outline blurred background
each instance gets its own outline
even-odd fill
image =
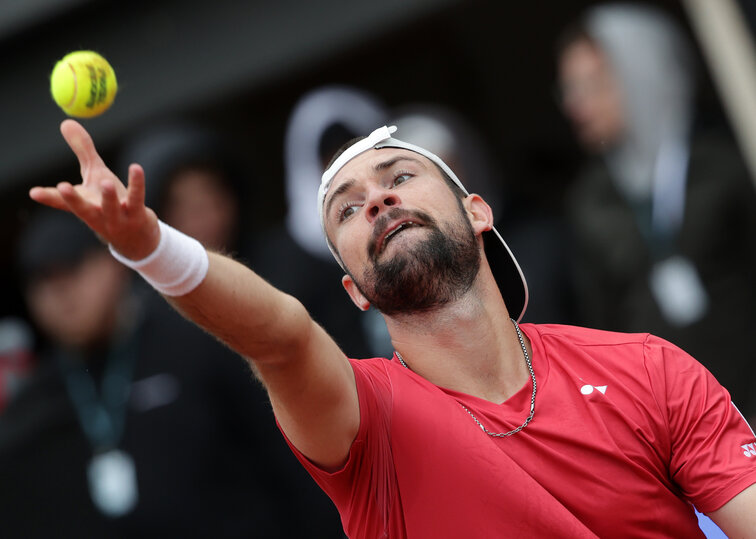
[[[207,183],[202,200],[218,200],[221,216],[212,221],[217,230],[234,230],[226,239],[203,238],[205,245],[229,250],[280,287],[297,295],[352,356],[392,354],[379,318],[371,312],[358,323],[345,297],[337,302],[339,272],[318,239],[319,225],[311,220],[320,165],[343,140],[388,122],[400,124],[400,134],[411,135],[453,163],[469,188],[494,200],[499,229],[518,257],[531,286],[531,304],[524,321],[586,324],[618,330],[652,330],[683,346],[709,314],[719,316],[707,278],[717,272],[697,266],[705,284],[701,302],[683,304],[683,321],[668,313],[653,287],[644,291],[654,312],[643,318],[645,307],[629,306],[631,324],[615,313],[601,319],[586,311],[592,301],[581,287],[593,278],[576,257],[579,230],[603,227],[580,217],[596,212],[578,203],[587,160],[604,156],[582,138],[568,103],[568,90],[583,95],[590,87],[567,88],[561,63],[574,39],[587,36],[604,47],[603,35],[589,24],[576,30],[575,23],[604,2],[581,0],[506,2],[495,0],[317,0],[196,1],[0,0],[0,277],[4,283],[0,308],[0,411],[18,391],[9,380],[28,378],[53,340],[30,311],[25,270],[17,259],[36,209],[26,194],[31,186],[78,180],[78,165],[57,129],[64,115],[50,97],[48,77],[56,61],[71,50],[95,49],[114,66],[120,88],[113,106],[101,117],[83,120],[105,161],[123,178],[129,162],[139,161],[146,169],[150,201],[164,219],[201,237],[195,217],[215,215],[201,206],[176,206],[185,194],[174,179],[190,169],[233,180]],[[720,64],[706,39],[704,1],[654,0],[640,4],[665,15],[689,44],[685,62],[691,64],[691,112],[683,115],[696,132],[715,133],[733,153],[717,154],[720,162],[735,163],[730,199],[749,200],[753,195],[753,159],[749,166],[747,128],[733,120],[752,108],[734,108],[723,73],[709,67]],[[754,245],[748,216],[715,229],[736,239],[726,249],[744,275],[752,270]],[[756,413],[756,359],[742,354],[739,363],[720,368],[722,377],[745,382],[735,391],[750,415]],[[752,35],[756,22],[756,4],[751,0],[724,1],[747,37],[741,56],[753,71]],[[739,295],[747,304],[741,333],[756,328],[752,307],[756,292],[750,289]],[[306,289],[298,269],[307,262],[311,281],[335,283],[335,288]],[[721,217],[699,205],[700,213],[685,212],[685,223]],[[659,261],[652,257],[640,272],[644,283]],[[685,260],[715,255],[683,250]],[[627,243],[620,234],[609,241],[618,246]],[[721,203],[721,216],[737,213]],[[703,362],[719,375],[715,359]],[[702,199],[716,198],[717,186],[705,194]],[[425,125],[443,126],[429,136]],[[623,301],[603,295],[619,307]],[[604,53],[614,61],[610,44]],[[623,292],[639,297],[630,286]]]
[[[560,195],[572,177],[581,156],[556,98],[555,42],[563,27],[596,2],[573,0],[513,4],[486,0],[390,0],[379,2],[347,0],[213,1],[136,1],[127,3],[89,0],[1,0],[0,5],[0,67],[4,76],[0,91],[0,252],[4,282],[9,282],[14,241],[30,206],[25,193],[29,187],[77,179],[77,164],[59,134],[58,123],[65,117],[50,98],[48,77],[56,61],[71,49],[97,49],[115,67],[120,89],[113,107],[104,116],[84,121],[106,161],[113,162],[131,135],[161,120],[180,115],[223,130],[243,152],[254,171],[254,197],[248,206],[250,225],[260,230],[282,219],[287,208],[284,193],[284,139],[287,120],[298,99],[309,90],[324,84],[340,83],[357,86],[375,94],[389,107],[424,101],[449,106],[467,117],[486,139],[515,195],[549,210],[560,204]],[[705,69],[699,105],[709,121],[727,124],[719,98]],[[6,287],[0,307],[0,316],[19,312],[23,305],[16,287]],[[649,1],[672,15],[689,31],[690,23],[679,0]],[[742,0],[742,12],[753,18],[753,3]]]
[[[68,51],[89,48],[101,52],[115,68],[119,82],[118,98],[107,114],[84,122],[105,158],[112,163],[130,135],[165,118],[181,115],[220,129],[240,147],[254,168],[255,196],[248,207],[251,225],[260,230],[283,218],[285,211],[283,150],[286,122],[296,102],[306,91],[324,84],[350,84],[372,92],[391,107],[419,101],[443,104],[464,114],[484,137],[505,172],[503,176],[515,193],[548,209],[555,207],[581,156],[556,99],[555,41],[564,26],[595,2],[575,0],[513,4],[480,0],[390,0],[379,2],[344,0],[297,1],[137,1],[126,3],[90,0],[1,0],[0,5],[0,65],[4,77],[0,90],[0,253],[4,280],[9,277],[14,240],[30,206],[25,193],[29,187],[77,178],[77,164],[59,134],[57,125],[65,117],[50,98],[48,77],[56,61]],[[705,69],[699,103],[708,121],[726,123],[719,98]],[[18,290],[7,287],[0,305],[0,315],[14,314],[23,308]],[[659,0],[650,3],[667,11],[689,31],[689,21],[679,1]],[[742,12],[753,19],[753,3],[742,0]]]

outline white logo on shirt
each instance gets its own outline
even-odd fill
[[[580,388],[580,392],[584,395],[590,395],[595,390],[593,389],[597,390],[603,394],[606,394],[607,389],[608,385],[599,386],[595,386],[587,384]]]
[[[744,445],[740,446],[744,451],[744,456],[745,456],[749,458],[753,456],[756,456],[756,444],[752,443]]]

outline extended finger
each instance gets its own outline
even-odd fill
[[[141,207],[145,204],[145,181],[144,172],[141,166],[137,164],[132,164],[129,168],[128,190],[127,207],[131,210]]]
[[[102,191],[102,213],[107,222],[113,224],[117,223],[121,216],[121,205],[116,188],[113,182],[109,180],[104,180],[101,185]]]
[[[35,187],[29,190],[29,195],[31,199],[41,204],[54,208],[62,210],[69,211],[69,209],[66,203],[63,199],[57,188],[53,187]]]
[[[65,140],[76,156],[80,164],[83,177],[86,173],[86,171],[96,165],[106,166],[97,152],[91,137],[81,124],[71,119],[66,119],[61,123],[60,130]]]

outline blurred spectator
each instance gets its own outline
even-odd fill
[[[166,223],[196,238],[208,248],[234,254],[243,242],[242,234],[246,231],[243,205],[252,183],[228,141],[214,131],[189,122],[176,121],[156,126],[134,135],[121,154],[121,176],[125,178],[130,163],[138,163],[145,169],[147,205],[155,210]]]
[[[440,157],[455,171],[469,191],[481,195],[492,207],[497,227],[517,257],[528,280],[529,298],[525,320],[542,323],[568,323],[572,320],[569,276],[563,269],[566,258],[564,228],[558,219],[535,208],[519,209],[512,201],[507,183],[514,180],[505,178],[499,162],[493,158],[489,144],[471,123],[459,113],[447,107],[434,104],[419,103],[405,105],[395,110],[389,123],[398,126],[397,137],[428,149]]]
[[[31,373],[34,362],[32,330],[25,321],[20,318],[11,316],[0,319],[0,415],[8,403],[19,391]]]
[[[342,144],[356,136],[367,134],[387,121],[386,109],[375,97],[361,90],[345,86],[324,86],[309,91],[298,100],[288,120],[284,150],[285,158],[287,213],[284,225],[262,231],[254,241],[252,268],[277,288],[298,298],[316,321],[322,325],[350,357],[392,356],[393,350],[383,319],[370,309],[368,316],[359,316],[341,284],[342,271],[330,253],[322,233],[316,200],[321,176],[330,158]]]
[[[752,418],[756,416],[755,360],[753,352],[756,341],[756,280],[756,196],[741,156],[732,142],[722,134],[705,132],[696,123],[694,54],[682,31],[669,17],[655,9],[631,4],[598,5],[563,36],[559,52],[559,72],[564,110],[585,150],[597,157],[587,162],[566,203],[575,237],[579,299],[584,324],[605,329],[634,332],[647,331],[673,341],[706,365],[730,392],[736,405]]]
[[[30,315],[43,336],[39,365],[28,383],[0,418],[0,515],[3,537],[300,537],[314,530],[322,537],[341,537],[338,518],[328,503],[299,495],[306,478],[289,456],[274,425],[263,389],[254,381],[244,361],[203,332],[191,326],[153,293],[154,302],[134,296],[130,275],[77,219],[62,212],[43,210],[27,227],[20,241],[18,259]]]

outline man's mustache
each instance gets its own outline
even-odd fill
[[[377,219],[369,242],[367,248],[367,252],[371,259],[374,259],[378,252],[380,246],[379,241],[388,227],[390,223],[400,219],[406,218],[423,225],[423,226],[436,227],[436,221],[431,216],[424,212],[419,210],[408,210],[400,208],[392,208]]]

